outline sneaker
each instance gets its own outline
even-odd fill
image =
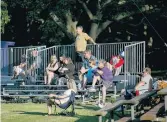
[[[101,108],[105,107],[105,104],[101,103],[97,106],[99,106]]]
[[[96,92],[96,89],[93,87],[92,86],[89,90],[89,92]]]

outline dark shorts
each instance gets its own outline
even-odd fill
[[[112,87],[112,83],[113,82],[109,81],[102,80],[102,85],[106,87],[107,90],[109,88]]]

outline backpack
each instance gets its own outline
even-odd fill
[[[124,96],[125,100],[129,100],[133,98],[134,96],[131,92],[126,89],[125,88],[125,92]]]

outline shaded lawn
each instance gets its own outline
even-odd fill
[[[75,112],[77,113],[74,117],[62,116],[58,115],[48,116],[50,117],[44,116],[47,112],[46,104],[42,104],[26,103],[20,104],[22,103],[16,104],[11,103],[7,104],[3,103],[2,105],[1,103],[1,118],[2,122],[96,122],[98,121],[98,117],[94,116],[94,112],[100,108],[98,108],[92,105],[86,105],[82,106],[78,105],[74,108],[76,108]],[[62,110],[58,108],[57,107],[57,112],[59,112]],[[68,110],[69,111],[71,110],[71,106]],[[54,112],[54,108],[53,106],[53,110]]]

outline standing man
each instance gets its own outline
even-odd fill
[[[83,27],[81,26],[77,26],[76,32],[77,30],[77,35],[75,43],[75,49],[76,51],[82,59],[83,62],[83,52],[86,50],[87,44],[88,39],[90,41],[94,44],[96,44],[93,39],[89,36],[88,35],[88,34],[83,32]]]

